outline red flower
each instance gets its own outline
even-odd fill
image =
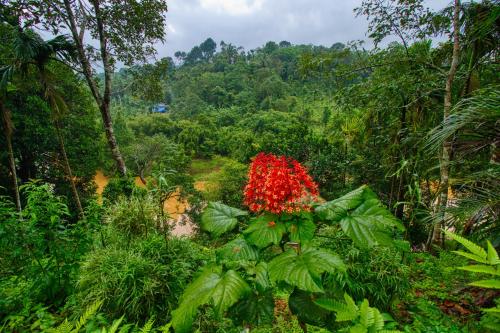
[[[256,212],[268,211],[275,214],[279,214],[283,212],[292,213],[311,209],[310,203],[318,193],[317,185],[308,174],[306,168],[294,159],[283,156],[278,157],[272,154],[259,153],[251,163],[248,177],[249,181],[245,188],[245,203],[251,211]]]

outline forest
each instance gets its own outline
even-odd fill
[[[500,4],[493,0],[454,0],[439,10],[427,8],[425,0],[360,0],[352,15],[366,20],[370,47],[359,41],[340,41],[331,45],[295,44],[286,40],[267,42],[251,51],[209,35],[189,50],[177,50],[173,57],[159,58],[155,45],[168,41],[167,0],[0,0],[0,332],[142,332],[277,332],[423,333],[500,332],[500,13]]]

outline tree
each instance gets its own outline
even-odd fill
[[[60,119],[63,113],[67,111],[67,106],[63,98],[57,89],[56,84],[52,78],[52,74],[48,68],[49,62],[55,60],[57,56],[69,58],[74,46],[69,43],[65,36],[58,36],[48,41],[43,41],[39,35],[30,30],[22,29],[18,29],[15,35],[14,45],[16,45],[14,53],[15,58],[13,67],[27,72],[31,64],[36,68],[38,74],[38,78],[43,90],[44,97],[49,105],[52,112],[53,122],[58,140],[66,174],[71,187],[77,209],[80,217],[83,217],[84,213],[78,192],[76,188],[74,176],[69,162],[63,137],[61,131],[61,126]]]
[[[448,203],[449,176],[452,146],[450,139],[443,141],[440,160],[440,193],[437,206],[436,207],[438,215],[437,216],[437,223],[435,223],[432,241],[436,244],[443,244],[443,232],[442,230],[445,217],[445,213]],[[452,87],[459,64],[460,42],[459,20],[460,12],[460,0],[454,0],[453,15],[453,49],[451,63],[446,82],[445,89],[444,102],[443,119],[445,120],[449,117],[452,106]]]
[[[55,34],[61,29],[68,29],[75,45],[78,61],[71,63],[77,71],[83,74],[100,111],[108,144],[120,175],[126,175],[127,170],[114,133],[111,112],[112,75],[117,61],[130,65],[138,61],[144,61],[149,57],[155,54],[154,43],[165,40],[165,14],[167,10],[166,2],[158,0],[138,1],[128,0],[124,1],[94,0],[87,2],[66,0],[48,1],[32,1],[12,0],[5,3],[17,17],[23,17],[23,24],[27,26],[37,24]],[[92,64],[93,60],[100,60],[104,74],[104,81],[102,90],[96,77],[94,68]],[[94,48],[89,37],[98,41],[99,49]]]

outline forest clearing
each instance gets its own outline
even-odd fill
[[[213,332],[218,333],[392,333],[500,333],[500,61],[500,3],[493,0],[315,0],[0,0],[0,329],[0,333],[42,332],[79,333]]]

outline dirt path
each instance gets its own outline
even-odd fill
[[[179,192],[177,192],[164,202],[164,211],[170,215],[169,224],[173,226],[172,234],[176,236],[188,236],[192,234],[193,230],[193,225],[190,221],[186,211],[189,206],[188,200],[179,200]],[[106,186],[109,182],[109,178],[106,176],[100,170],[95,173],[94,180],[97,186],[96,192],[98,195],[98,202],[102,204],[102,194]],[[198,182],[195,182],[194,187],[199,190],[203,190],[205,187],[203,180]],[[136,186],[144,188],[145,186],[142,182],[139,177],[136,177],[134,181]]]

